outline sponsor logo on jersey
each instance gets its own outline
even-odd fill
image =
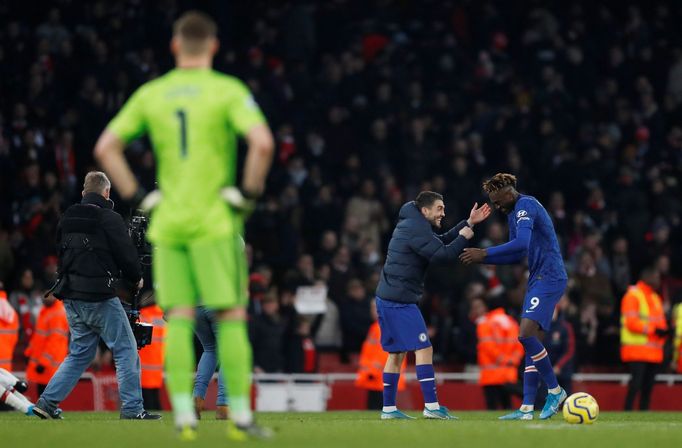
[[[519,218],[526,216],[527,216],[527,212],[524,210],[520,210],[519,212],[518,210],[516,217]]]

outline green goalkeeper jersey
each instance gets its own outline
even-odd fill
[[[157,168],[157,181],[163,198],[153,212],[148,236],[151,242],[166,244],[182,244],[203,239],[211,239],[241,231],[241,222],[219,196],[219,189],[235,184],[237,157],[237,135],[244,135],[254,126],[265,122],[263,115],[245,85],[235,78],[209,69],[174,69],[158,79],[146,83],[135,92],[107,128],[126,143],[147,133],[153,146]]]

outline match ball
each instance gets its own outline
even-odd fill
[[[599,407],[597,401],[589,394],[583,392],[579,392],[573,394],[566,399],[563,405],[563,415],[566,422],[574,424],[591,424],[596,420],[599,414]]]

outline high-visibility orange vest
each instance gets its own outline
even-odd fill
[[[142,348],[139,352],[141,367],[141,382],[142,388],[148,388],[152,389],[161,388],[163,383],[164,352],[166,332],[166,323],[163,319],[163,312],[157,304],[140,309],[140,321],[146,323],[153,324],[152,343]]]
[[[505,313],[504,308],[498,308],[488,312],[477,321],[477,355],[480,372],[479,385],[498,385],[517,382],[518,374],[518,366],[523,356],[523,346],[518,342],[519,327],[516,321]]]
[[[67,355],[69,339],[69,328],[65,310],[63,303],[57,299],[51,306],[43,306],[40,311],[34,332],[25,353],[29,360],[26,373],[29,381],[43,385],[47,384]],[[36,369],[38,365],[44,366],[44,371],[40,374]]]
[[[676,369],[677,373],[682,373],[682,303],[675,305],[673,312],[673,320],[675,327],[674,349],[673,354],[674,359],[676,362]]]
[[[389,354],[383,351],[380,343],[381,335],[380,328],[378,322],[374,322],[370,327],[368,334],[362,346],[359,361],[359,368],[355,382],[355,385],[360,388],[377,391],[383,391],[383,371]],[[397,389],[401,391],[405,389],[405,380],[403,375],[406,364],[406,360],[404,360],[401,369],[401,373]]]
[[[636,285],[629,288],[622,300],[621,307],[621,358],[623,362],[639,362],[662,363],[663,357],[664,338],[655,335],[655,329],[667,329],[661,298],[650,286],[640,280]]]
[[[7,295],[4,290],[0,290],[0,368],[10,371],[12,371],[12,363],[13,353],[19,336],[19,320],[18,315],[7,299]]]

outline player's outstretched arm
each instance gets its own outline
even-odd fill
[[[438,262],[455,261],[468,242],[474,235],[473,230],[469,227],[465,226],[459,231],[459,235],[454,241],[449,244],[444,244],[442,240],[430,230],[430,227],[422,233],[415,236],[409,240],[410,247],[417,253],[431,262]]]
[[[493,264],[508,264],[515,263],[521,260],[527,253],[531,238],[532,233],[532,229],[528,227],[520,227],[518,231],[516,238],[504,244],[491,247],[487,249],[473,248],[464,249],[463,253],[459,257],[461,262],[467,265],[476,263]]]

